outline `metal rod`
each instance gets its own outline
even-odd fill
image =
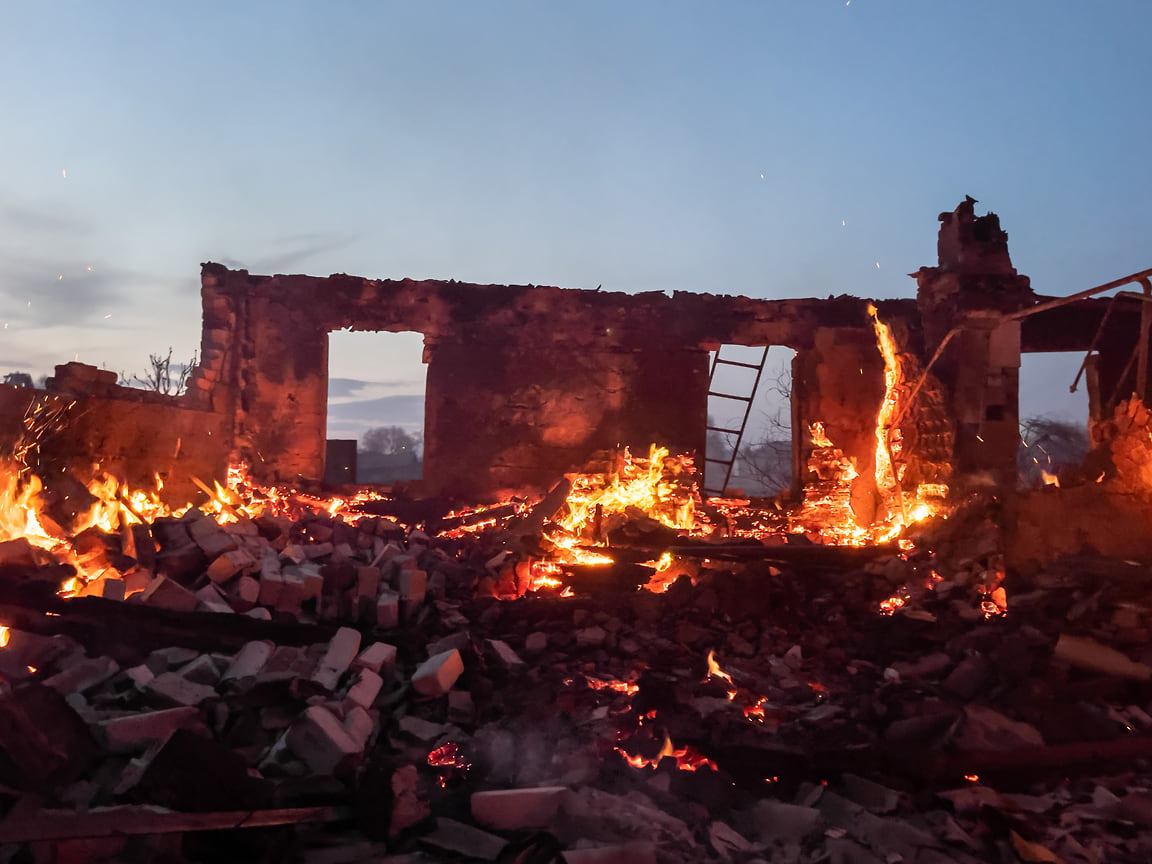
[[[1084,358],[1070,387],[1070,393],[1075,393],[1077,389],[1080,378],[1086,369],[1089,357],[1094,352],[1108,320],[1115,307],[1116,299],[1127,294],[1127,292],[1120,292],[1112,297],[1102,318],[1089,348],[1084,357]]]
[[[1054,299],[1004,316],[1004,320],[1016,320],[1027,317],[1037,313],[1062,306],[1130,283],[1147,281],[1152,274],[1152,267],[1134,274],[1111,281],[1066,297]]]

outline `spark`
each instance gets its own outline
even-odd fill
[[[66,169],[62,169],[62,177],[63,179],[67,179],[67,174]]]
[[[842,220],[842,226],[845,226],[846,228],[846,220]]]
[[[765,177],[764,173],[762,173],[761,172],[760,177],[762,180],[766,178]]]
[[[874,263],[877,269],[880,269],[880,264],[878,261]]]
[[[58,276],[58,281],[62,281],[63,277],[63,273]]]
[[[104,320],[107,320],[111,318],[113,314],[109,313],[104,316]]]
[[[88,273],[93,271],[93,267],[89,265],[87,268]]]

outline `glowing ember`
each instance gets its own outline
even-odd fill
[[[673,758],[679,770],[695,771],[701,768],[709,768],[714,771],[719,769],[714,761],[704,756],[690,746],[679,748],[674,747],[669,736],[665,733],[663,743],[659,752],[653,758],[649,759],[639,755],[633,755],[618,747],[614,748],[625,760],[630,765],[636,768],[657,767],[662,759],[666,757]]]
[[[906,602],[910,599],[908,595],[894,595],[879,603],[879,611],[885,615],[892,615],[898,609],[905,606]]]
[[[8,645],[10,638],[10,628],[4,625],[0,625],[0,648],[6,647]]]
[[[965,774],[964,779],[970,782],[974,783],[979,781],[979,774]]]
[[[461,751],[455,742],[449,741],[430,752],[427,757],[427,765],[439,769],[438,784],[442,787],[446,786],[448,780],[454,777],[463,777],[471,767],[470,763]]]
[[[633,695],[639,692],[639,687],[637,683],[615,679],[605,680],[586,677],[586,682],[591,689],[598,690],[609,689],[616,692],[628,695]]]

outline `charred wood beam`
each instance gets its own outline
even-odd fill
[[[1066,351],[1088,351],[1102,323],[1105,325],[1097,341],[1113,349],[1134,344],[1139,337],[1140,309],[1143,304],[1136,300],[1106,298],[1097,300],[1085,300],[1037,313],[1021,320],[1021,352],[1028,353]],[[1116,303],[1113,313],[1105,319],[1109,305]]]
[[[0,825],[0,844],[61,840],[79,838],[226,830],[295,824],[304,822],[321,823],[343,821],[349,818],[349,808],[323,806],[244,811],[186,813],[145,805],[124,805],[92,809],[85,812],[15,808]]]
[[[181,612],[95,597],[60,598],[53,593],[15,590],[13,585],[0,585],[0,619],[12,628],[46,635],[63,634],[75,639],[90,651],[119,659],[136,657],[161,647],[180,646],[205,651],[235,651],[251,640],[268,640],[285,645],[308,645],[329,640],[339,627],[335,624],[323,623],[311,624],[288,621],[264,621],[237,614],[232,615],[209,612]]]
[[[862,547],[809,545],[801,544],[768,546],[751,540],[747,543],[715,544],[691,544],[667,546],[582,547],[606,556],[619,563],[636,563],[658,559],[665,551],[677,557],[733,561],[763,561],[808,569],[849,569],[862,566],[877,558],[898,554],[900,550],[895,544],[888,543]]]

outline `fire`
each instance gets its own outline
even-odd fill
[[[833,442],[827,437],[823,422],[817,421],[810,425],[809,433],[812,444],[817,447],[834,447]]]
[[[596,690],[609,689],[619,693],[630,695],[634,695],[639,692],[639,685],[633,682],[618,680],[619,679],[605,680],[586,677],[586,682],[590,688]]]
[[[8,645],[10,638],[10,628],[5,625],[0,625],[0,648],[6,647]]]
[[[902,452],[902,436],[895,424],[904,407],[899,400],[905,395],[903,366],[889,327],[879,319],[876,307],[869,303],[868,313],[873,323],[879,349],[884,360],[884,374],[885,390],[876,422],[875,473],[876,486],[884,501],[889,502],[894,495],[897,499],[899,512],[892,515],[890,532],[882,539],[890,539],[905,527],[931,516],[939,509],[935,501],[947,494],[947,487],[942,484],[920,484],[911,500],[901,484],[903,477],[894,460]]]
[[[707,657],[708,671],[708,677],[715,677],[725,679],[730,684],[734,683],[730,675],[720,668],[714,657],[714,650],[710,650]]]
[[[634,755],[628,753],[620,747],[613,748],[634,768],[657,767],[662,759],[669,757],[674,759],[679,770],[694,771],[705,767],[715,771],[719,768],[714,761],[704,756],[690,746],[679,748],[674,747],[669,736],[665,733],[661,749],[653,758],[649,759],[641,755]]]
[[[624,464],[618,473],[606,479],[603,475],[578,475],[566,503],[567,514],[559,520],[561,526],[576,535],[585,534],[594,521],[598,518],[636,508],[669,527],[688,530],[694,528],[694,505],[691,497],[679,495],[675,482],[665,476],[665,463],[669,458],[669,449],[652,444],[647,460],[635,457],[626,449],[624,455]]]

